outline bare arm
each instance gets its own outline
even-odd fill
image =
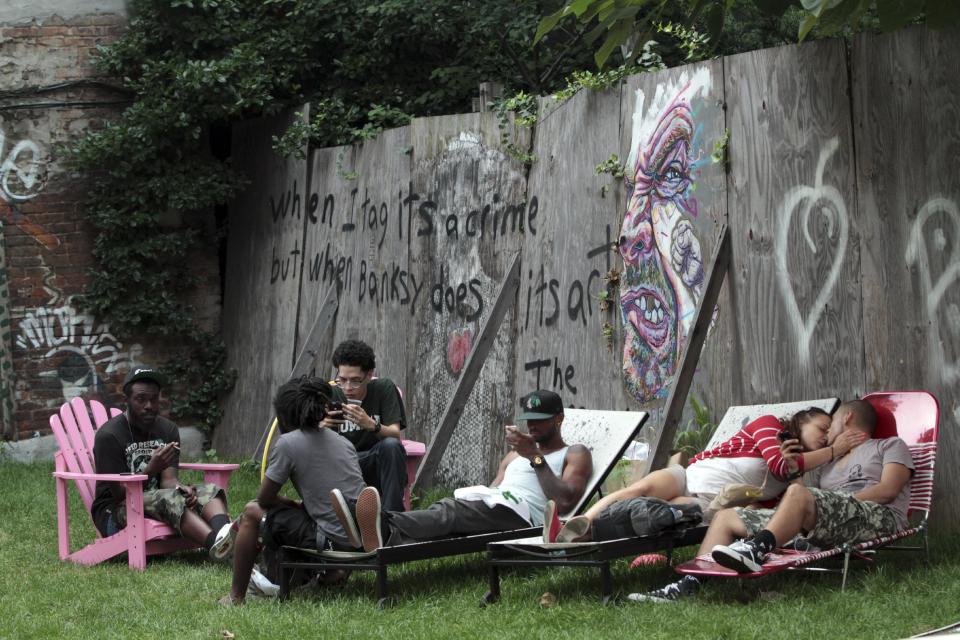
[[[401,430],[399,422],[390,424],[381,424],[380,430],[376,432],[376,420],[372,417],[360,406],[348,404],[343,404],[343,415],[348,419],[361,428],[368,431],[374,432],[377,438],[382,439],[390,437],[401,439]]]
[[[910,479],[911,469],[901,464],[892,462],[884,465],[879,483],[854,494],[855,498],[861,501],[869,501],[881,504],[888,504],[897,498],[903,488]]]
[[[302,502],[279,495],[279,491],[283,486],[265,477],[258,492],[256,500],[262,509],[267,510],[277,506],[288,506],[296,508],[302,508]]]
[[[560,478],[556,476],[550,467],[546,464],[536,468],[537,478],[546,496],[550,499],[554,500],[560,513],[566,513],[574,507],[581,497],[592,472],[592,458],[589,450],[582,445],[572,445],[567,452]]]

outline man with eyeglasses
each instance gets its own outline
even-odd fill
[[[406,453],[400,439],[402,430],[406,427],[404,407],[397,386],[388,378],[373,376],[376,363],[373,348],[359,340],[347,340],[336,346],[331,361],[337,372],[331,401],[342,403],[342,411],[331,410],[320,425],[333,429],[352,443],[357,451],[360,465],[366,485],[378,487],[385,508],[395,511],[404,511],[403,493],[407,483],[406,464]]]

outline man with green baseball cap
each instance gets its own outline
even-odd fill
[[[560,396],[549,390],[537,390],[523,397],[520,403],[522,411],[516,419],[527,423],[527,434],[512,425],[507,425],[505,439],[511,450],[500,463],[497,475],[490,486],[476,486],[457,489],[453,498],[446,498],[423,510],[404,512],[382,511],[378,490],[374,487],[367,487],[361,491],[355,505],[356,521],[343,501],[334,500],[335,508],[345,530],[357,532],[353,538],[367,551],[422,540],[539,526],[543,524],[548,501],[553,501],[560,512],[568,510],[578,502],[592,473],[591,452],[581,444],[567,445],[562,438],[563,405]]]

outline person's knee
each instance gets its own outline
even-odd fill
[[[797,484],[790,484],[784,494],[782,501],[784,503],[807,503],[813,500],[813,496],[809,489],[803,485]]]
[[[258,525],[263,514],[263,510],[256,501],[251,501],[246,504],[241,515],[241,526],[245,524],[247,525],[254,524]]]
[[[380,450],[379,452],[381,456],[405,460],[406,456],[406,451],[400,439],[391,437],[387,437],[380,441],[379,446]]]

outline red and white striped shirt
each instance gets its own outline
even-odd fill
[[[777,437],[782,428],[780,421],[773,415],[764,415],[744,426],[737,434],[713,449],[699,453],[690,460],[689,464],[693,465],[698,461],[713,458],[763,458],[770,471],[779,479],[784,479],[790,472],[786,462],[780,451],[780,442]],[[800,473],[804,470],[803,455],[797,458]]]

